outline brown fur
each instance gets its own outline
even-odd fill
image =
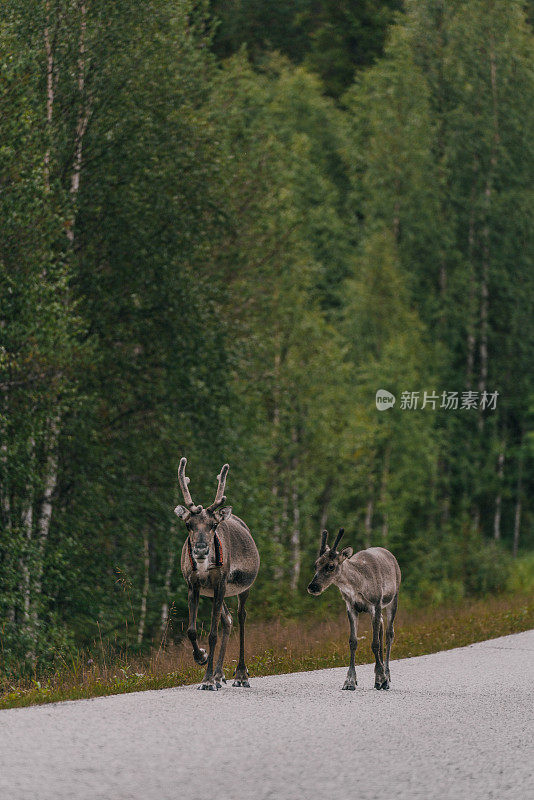
[[[323,532],[319,556],[315,564],[316,572],[308,587],[308,593],[317,596],[332,584],[337,586],[345,601],[350,627],[349,647],[350,651],[350,666],[342,689],[354,689],[357,684],[355,669],[355,653],[357,646],[358,614],[365,612],[371,614],[373,629],[372,651],[375,656],[375,689],[388,689],[390,684],[389,658],[394,634],[393,624],[397,608],[401,574],[397,561],[391,552],[381,547],[368,548],[353,555],[352,548],[348,547],[338,553],[336,547],[343,533],[342,528],[332,549],[327,546],[327,531]],[[382,653],[384,630],[382,611],[385,611],[386,619],[385,633],[386,645],[385,660]]]
[[[235,675],[234,686],[249,686],[248,675],[244,659],[244,630],[246,615],[245,604],[251,587],[257,577],[260,561],[258,550],[247,526],[239,517],[233,515],[231,507],[221,508],[226,499],[223,493],[229,465],[224,465],[220,473],[216,499],[207,509],[193,505],[188,487],[189,479],[185,477],[186,458],[182,458],[180,463],[179,480],[187,507],[177,505],[175,512],[186,524],[188,536],[182,548],[181,563],[182,572],[188,585],[189,619],[188,635],[192,645],[194,658],[197,663],[206,664],[206,672],[200,688],[213,690],[225,682],[223,667],[226,646],[231,629],[232,618],[224,602],[224,597],[238,595],[238,615],[240,626],[240,656]],[[197,645],[196,622],[199,596],[213,597],[211,625],[209,637],[209,655]],[[223,634],[219,656],[215,670],[213,664],[219,621],[222,620]]]

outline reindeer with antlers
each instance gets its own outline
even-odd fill
[[[345,531],[341,527],[331,550],[327,544],[328,532],[323,530],[318,558],[315,563],[315,574],[308,587],[308,593],[318,597],[331,583],[337,586],[345,602],[350,626],[349,646],[350,650],[350,665],[342,690],[355,690],[357,683],[355,668],[355,654],[357,646],[358,613],[366,612],[371,615],[373,632],[372,649],[375,659],[375,689],[388,690],[390,685],[389,659],[394,633],[394,619],[396,614],[401,576],[399,565],[391,552],[381,547],[372,547],[354,554],[352,547],[346,547],[338,554],[337,547]],[[385,661],[382,651],[384,622],[382,616],[383,609],[386,616],[386,638]]]
[[[240,628],[240,654],[232,686],[249,687],[248,674],[244,658],[244,631],[246,615],[245,605],[250,589],[258,573],[260,562],[258,550],[247,526],[241,519],[233,514],[231,507],[223,507],[226,500],[224,493],[229,464],[224,464],[218,477],[218,487],[214,502],[205,509],[200,505],[194,505],[188,487],[190,479],[185,476],[186,458],[181,458],[178,475],[185,506],[179,505],[173,511],[185,522],[188,533],[181,555],[181,569],[188,586],[189,621],[188,636],[191,642],[195,661],[202,665],[206,664],[206,672],[199,689],[216,690],[225,682],[223,667],[226,648],[232,625],[232,618],[224,601],[227,596],[238,596],[238,616]],[[198,646],[196,627],[197,613],[200,595],[213,598],[209,644],[209,654]],[[217,664],[213,667],[219,619],[222,619],[223,633]]]

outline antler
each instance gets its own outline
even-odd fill
[[[337,552],[337,546],[339,543],[341,539],[344,534],[344,529],[340,528],[336,538],[333,546],[331,549],[332,552]]]
[[[216,496],[214,501],[207,509],[208,512],[213,512],[221,506],[226,502],[226,497],[224,494],[226,479],[229,468],[229,464],[224,464],[218,476],[218,486]]]
[[[323,555],[326,549],[328,535],[328,531],[324,529],[321,535],[321,541],[319,553],[319,556]]]
[[[187,459],[183,456],[180,461],[178,473],[179,484],[183,495],[186,506],[191,513],[195,514],[202,510],[202,506],[195,506],[193,503],[188,486],[190,479],[185,476],[185,467],[187,463]]]

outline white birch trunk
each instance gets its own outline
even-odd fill
[[[23,627],[26,632],[30,632],[31,585],[30,578],[30,570],[28,564],[29,552],[26,557],[22,556],[20,562],[21,573],[22,577],[21,588],[21,592],[23,603]],[[28,499],[28,505],[22,517],[22,523],[28,545],[31,543],[33,527],[33,496]]]
[[[374,503],[373,498],[374,497],[370,496],[366,507],[365,526],[365,547],[367,548],[371,546],[372,528],[373,521]]]
[[[168,601],[170,594],[172,576],[176,559],[177,535],[176,537],[178,525],[173,519],[170,526],[170,540],[168,552],[168,561],[164,581],[164,600],[162,604],[161,615],[161,631],[163,635],[166,630],[169,617],[169,606]],[[175,506],[178,502],[178,495],[174,494]]]
[[[513,558],[517,557],[518,553],[520,536],[521,519],[522,509],[522,503],[520,493],[520,487],[518,487],[518,496],[516,501],[514,519],[513,546]]]
[[[169,607],[168,600],[170,593],[171,580],[174,567],[175,559],[176,554],[172,546],[169,548],[168,559],[168,564],[164,581],[164,588],[165,598],[162,604],[161,617],[161,631],[164,635],[169,618]]]
[[[149,589],[149,572],[150,564],[149,541],[147,532],[145,531],[143,535],[143,549],[144,571],[144,580],[141,603],[137,640],[138,645],[142,644],[144,633],[146,619],[147,605],[147,600]]]
[[[293,484],[292,493],[292,506],[293,514],[291,540],[292,563],[290,585],[292,591],[296,591],[298,587],[298,583],[300,575],[301,565],[300,540],[300,516],[298,492],[295,479]]]
[[[82,0],[78,4],[80,15],[80,30],[78,44],[78,75],[77,79],[79,98],[79,104],[76,131],[74,141],[74,156],[73,160],[70,187],[70,192],[72,207],[71,217],[68,221],[67,230],[67,236],[72,246],[75,237],[74,230],[76,215],[76,204],[80,186],[80,179],[83,161],[83,144],[91,113],[91,96],[87,93],[85,80],[87,63],[86,47],[87,17],[86,3]]]
[[[470,270],[469,293],[469,301],[467,327],[467,340],[466,381],[467,389],[471,390],[474,370],[474,358],[476,342],[476,278],[474,261],[475,241],[475,199],[476,195],[475,190],[479,165],[476,154],[473,161],[473,181],[470,196],[470,209],[468,239],[468,262]]]
[[[60,426],[60,414],[48,419],[47,455],[43,491],[43,495],[37,522],[38,547],[37,551],[31,608],[31,634],[35,644],[37,635],[40,596],[41,596],[45,552],[49,534],[53,508],[53,495],[57,485],[58,473],[58,455],[57,451]]]
[[[296,451],[298,444],[298,437],[296,429],[293,427],[291,437],[293,446],[295,450],[292,460],[291,478],[292,482],[291,496],[292,508],[292,528],[290,541],[291,553],[291,564],[290,587],[292,591],[297,591],[301,567],[300,538],[300,517],[299,500],[297,484],[298,458]]]
[[[52,48],[52,40],[50,26],[50,0],[46,0],[45,4],[46,14],[45,18],[44,39],[46,59],[46,112],[47,144],[44,159],[44,177],[46,190],[50,191],[50,164],[51,154],[50,145],[52,133],[51,129],[53,118],[54,99],[55,93],[54,68],[54,54]]]
[[[1,426],[0,431],[1,442],[0,447],[0,467],[1,471],[0,494],[0,507],[5,529],[8,534],[12,532],[11,507],[8,476],[8,457],[7,434],[7,427],[4,418],[7,419],[8,411],[7,388],[3,391],[4,396],[3,403],[3,413],[0,417]]]
[[[330,505],[333,483],[333,478],[328,478],[325,489],[323,493],[321,506],[320,527],[321,533],[327,526],[328,518],[328,514]]]
[[[484,233],[485,243],[483,249],[483,260],[480,293],[480,341],[479,346],[480,368],[478,387],[480,398],[487,387],[488,363],[488,316],[489,296],[488,283],[490,254],[489,253],[489,232],[487,224],[484,229]],[[484,429],[484,414],[480,411],[478,418],[478,427],[480,431]]]
[[[503,440],[501,444],[501,448],[498,457],[498,469],[497,473],[498,479],[498,489],[495,501],[494,524],[494,538],[497,542],[501,537],[501,525],[502,503],[502,485],[504,473],[505,453],[505,441]]]
[[[27,553],[22,555],[20,559],[20,566],[22,579],[20,589],[23,602],[23,627],[25,632],[31,634],[30,623],[31,593],[31,578],[29,565],[31,558],[31,544],[33,536],[34,504],[34,470],[35,440],[33,436],[30,439],[29,448],[30,456],[28,473],[29,472],[26,494],[27,504],[22,514],[22,525],[27,546]]]
[[[522,485],[523,463],[523,454],[522,449],[523,443],[523,439],[521,436],[519,455],[518,472],[516,494],[516,498],[514,518],[513,543],[512,553],[514,558],[518,556],[522,510]]]
[[[374,486],[373,467],[371,466],[368,482],[368,499],[364,524],[365,532],[365,548],[371,547],[374,510]]]
[[[390,444],[388,445],[385,452],[380,494],[380,500],[382,512],[382,537],[384,544],[387,542],[388,532],[387,495],[387,490],[389,478],[389,470],[391,450]]]
[[[279,343],[278,340],[274,357],[274,388],[273,386],[274,403],[272,425],[272,437],[274,452],[276,453],[279,432],[280,420],[280,365],[281,359]],[[278,506],[279,486],[278,464],[274,458],[274,473],[271,491],[273,499],[274,514],[273,529],[273,539],[278,545],[281,541],[281,528],[280,515]]]
[[[488,353],[489,277],[491,253],[490,244],[490,217],[492,200],[494,176],[498,161],[498,147],[500,142],[497,93],[497,70],[493,37],[490,37],[490,76],[493,112],[493,134],[489,169],[486,178],[485,192],[486,218],[483,230],[482,271],[480,307],[480,346],[479,350],[480,364],[479,391],[481,395],[487,389],[488,363]],[[478,420],[479,431],[484,429],[484,415],[480,412]]]

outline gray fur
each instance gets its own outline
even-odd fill
[[[224,656],[232,624],[232,618],[224,602],[225,597],[238,595],[238,617],[240,625],[240,655],[235,674],[234,686],[249,686],[247,670],[244,659],[244,630],[246,615],[245,604],[251,587],[257,577],[260,561],[258,550],[247,525],[228,508],[220,508],[226,499],[224,491],[228,465],[224,465],[218,477],[219,481],[215,501],[207,508],[193,505],[188,488],[189,479],[185,477],[186,458],[182,458],[180,463],[179,480],[187,507],[177,506],[175,512],[187,524],[188,538],[182,547],[181,570],[188,585],[189,617],[188,636],[191,642],[195,661],[200,664],[206,664],[206,673],[199,688],[213,690],[220,687],[225,680],[223,669]],[[209,653],[198,647],[196,627],[197,610],[200,596],[212,597],[213,601],[209,642]],[[222,619],[223,634],[219,655],[215,669],[213,665],[219,619]],[[217,557],[220,553],[222,564],[217,564]]]
[[[371,615],[373,629],[372,650],[375,657],[375,689],[389,689],[390,681],[389,663],[391,647],[394,636],[394,620],[397,608],[401,574],[397,560],[390,551],[381,547],[373,547],[353,554],[352,548],[348,547],[338,553],[334,546],[331,550],[326,544],[327,532],[323,531],[319,556],[315,564],[316,572],[308,587],[308,593],[318,596],[330,585],[337,586],[345,602],[350,626],[349,646],[350,650],[350,663],[343,689],[352,690],[356,688],[355,656],[357,640],[358,614],[365,612]],[[382,616],[382,610],[386,615],[385,638],[385,659],[383,653],[384,622]],[[336,545],[343,534],[342,528],[336,540]]]

